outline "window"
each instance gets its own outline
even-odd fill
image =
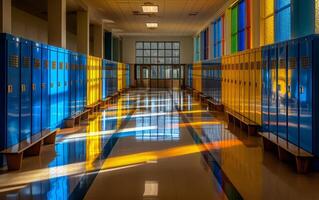
[[[291,38],[291,0],[271,0],[267,1],[264,1],[264,40],[265,44],[271,44],[275,42],[278,42],[288,40]]]
[[[136,42],[136,64],[180,64],[180,42]]]
[[[222,16],[211,25],[212,27],[212,35],[213,55],[213,56],[211,57],[216,58],[220,57],[225,54],[224,53],[224,16]]]
[[[250,0],[241,0],[235,5],[231,8],[231,52],[234,53],[238,51],[242,51],[250,48],[250,36],[251,32],[250,21]]]
[[[199,35],[195,37],[194,38],[194,60],[195,62],[200,60],[200,37]]]

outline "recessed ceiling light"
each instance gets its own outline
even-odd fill
[[[158,23],[146,23],[147,28],[158,28]]]
[[[147,4],[143,4],[145,5],[142,5],[142,9],[144,13],[158,13],[158,9],[159,10],[157,5],[155,5],[149,4],[151,5]]]

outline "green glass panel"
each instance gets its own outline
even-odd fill
[[[233,53],[237,52],[238,48],[238,17],[238,4],[231,9],[231,36],[232,34],[231,41],[231,52]]]

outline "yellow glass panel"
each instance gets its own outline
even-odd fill
[[[270,44],[274,43],[274,16],[272,16],[270,17],[265,19],[265,28],[264,32],[265,44]]]
[[[269,16],[270,15],[274,14],[274,0],[264,0],[265,6],[264,4],[265,12],[265,17]]]

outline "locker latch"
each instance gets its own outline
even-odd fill
[[[21,92],[25,92],[26,91],[26,87],[25,84],[21,84]]]
[[[45,83],[43,83],[41,84],[43,89],[45,89]]]
[[[291,87],[292,86],[288,85],[287,90],[290,94],[291,92]]]
[[[300,94],[303,94],[304,92],[304,87],[302,86],[300,86]]]
[[[32,84],[32,90],[35,91],[36,89],[36,85],[34,84]]]
[[[59,81],[58,83],[58,87],[61,87],[61,83]]]
[[[8,93],[12,93],[13,91],[13,86],[12,85],[8,85]]]
[[[54,87],[54,83],[51,82],[50,85],[51,89],[52,88]]]

